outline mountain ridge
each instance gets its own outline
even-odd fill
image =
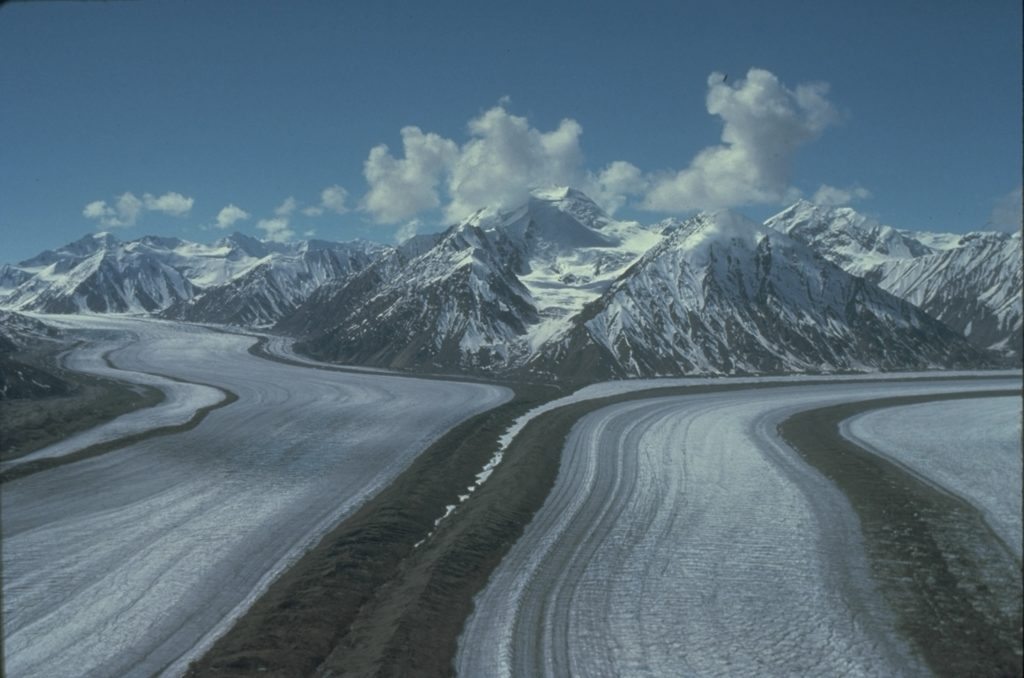
[[[797,203],[767,220],[766,225],[784,232],[809,245],[835,264],[922,308],[931,315],[967,337],[978,348],[994,351],[1012,360],[1021,361],[1024,310],[1021,303],[1022,275],[1021,233],[975,232],[959,235],[897,231],[860,215],[849,208],[833,208]]]
[[[235,232],[208,245],[151,235],[124,243],[111,234],[93,234],[17,264],[0,266],[0,307],[16,311],[141,313],[182,320],[276,330],[297,337],[297,348],[319,359],[401,369],[569,379],[690,374],[865,370],[986,365],[1000,359],[1020,362],[1020,235],[999,234],[917,234],[886,226],[853,210],[796,202],[761,224],[728,210],[648,225],[614,219],[579,190],[563,187],[535,190],[523,204],[510,210],[483,208],[439,234],[422,235],[395,247],[362,241],[339,243],[321,240],[276,244]]]

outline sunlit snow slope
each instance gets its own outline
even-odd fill
[[[13,676],[150,675],[166,670],[175,675],[252,602],[269,581],[318,537],[399,473],[427,444],[457,422],[509,398],[508,390],[493,386],[325,371],[264,361],[246,353],[254,339],[174,323],[82,317],[80,326],[128,332],[138,338],[110,355],[116,366],[210,384],[237,393],[239,401],[214,411],[192,431],[150,439],[106,455],[44,471],[2,486],[4,674]]]

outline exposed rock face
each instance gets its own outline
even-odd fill
[[[800,201],[761,225],[727,211],[649,225],[613,219],[582,193],[568,188],[536,190],[524,204],[513,210],[482,209],[441,234],[419,236],[397,247],[361,242],[308,241],[288,244],[260,241],[238,233],[209,245],[151,236],[127,243],[99,233],[0,271],[0,308],[65,313],[148,313],[181,320],[274,329],[299,337],[298,348],[322,359],[366,366],[585,380],[632,376],[836,371],[991,365],[1000,358],[1021,361],[1021,235],[983,233],[960,236],[899,231],[846,208],[827,208]]]
[[[966,337],[977,347],[996,352],[1020,365],[1022,353],[1022,257],[1020,233],[979,232],[960,235],[900,231],[881,225],[849,208],[828,208],[800,202],[769,219],[766,224],[803,242],[848,272],[861,276],[885,290],[920,307],[932,316]]]

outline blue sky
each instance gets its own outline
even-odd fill
[[[16,261],[103,228],[126,240],[152,233],[208,241],[234,229],[262,237],[393,240],[399,232],[435,230],[483,203],[511,204],[531,185],[572,181],[626,218],[650,221],[703,208],[731,207],[760,220],[798,196],[847,203],[899,228],[961,231],[1013,224],[1021,182],[1021,8],[1018,0],[715,2],[277,2],[220,0],[215,2],[12,2],[0,8],[0,261]]]

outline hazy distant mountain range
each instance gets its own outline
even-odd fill
[[[889,369],[1020,364],[1022,347],[1021,236],[990,232],[957,235],[907,232],[884,226],[848,208],[827,208],[800,201],[760,225],[728,210],[650,225],[612,219],[582,192],[563,188],[535,191],[524,205],[509,211],[483,209],[440,234],[418,237],[400,246],[314,241],[284,244],[259,241],[237,233],[209,246],[157,236],[122,243],[109,234],[95,234],[17,264],[0,267],[0,309],[57,313],[149,313],[168,318],[275,330],[297,336],[299,349],[321,359],[374,366],[583,380],[627,376]]]

